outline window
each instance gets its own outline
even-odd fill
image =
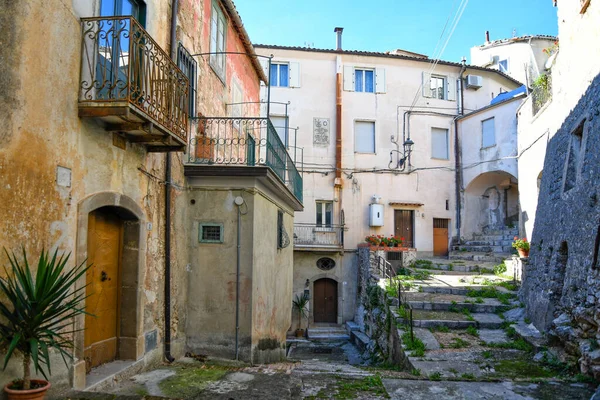
[[[213,1],[212,8],[210,40],[210,65],[219,77],[224,81],[225,79],[225,54],[213,54],[216,53],[220,53],[225,52],[225,43],[226,21],[223,13],[217,3]]]
[[[336,264],[334,260],[328,257],[325,257],[318,259],[316,263],[318,268],[325,271],[330,270],[334,268]]]
[[[432,128],[432,158],[445,160],[449,159],[449,153],[448,130],[446,129],[436,128]]]
[[[282,142],[287,148],[289,144],[289,136],[287,131],[286,126],[289,127],[288,122],[288,117],[284,116],[270,116],[270,119]]]
[[[385,68],[368,68],[349,66],[344,66],[343,77],[343,90],[350,91],[373,93],[385,93],[386,89]]]
[[[196,89],[197,63],[183,45],[179,42],[177,57],[177,65],[187,77],[189,81],[188,94],[188,107],[189,117],[194,117],[195,115]]]
[[[432,98],[443,100],[456,101],[456,79],[438,75],[431,75],[423,71],[422,92],[423,97]]]
[[[491,118],[486,120],[482,121],[482,148],[491,147],[496,145],[495,136],[495,118]]]
[[[289,65],[282,63],[272,63],[271,66],[270,76],[269,78],[271,86],[288,87],[289,85]]]
[[[131,15],[143,26],[145,26],[145,3],[137,0],[102,0],[100,8],[100,16],[126,16]]]
[[[503,60],[500,60],[498,63],[499,71],[508,74],[509,70],[508,58]]]
[[[580,171],[581,161],[583,158],[583,146],[582,146],[585,124],[585,120],[580,123],[578,127],[572,132],[569,145],[569,151],[566,162],[566,169],[564,177],[564,192],[571,190],[576,184],[578,179],[578,175]]]
[[[355,152],[360,153],[375,153],[375,122],[369,121],[355,121],[354,131],[355,135]]]
[[[372,70],[359,69],[355,69],[354,74],[355,72],[355,92],[363,92],[374,93],[374,71]]]
[[[316,225],[320,227],[331,227],[333,218],[333,201],[316,201]]]
[[[204,243],[223,243],[223,224],[213,224],[207,223],[205,224],[200,224],[199,229],[199,242]]]
[[[432,76],[430,82],[431,98],[445,99],[446,87],[445,82],[445,78],[442,77]]]

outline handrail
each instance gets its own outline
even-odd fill
[[[132,16],[113,16],[111,17],[100,17],[82,18],[82,51],[79,102],[85,105],[95,106],[102,104],[111,107],[118,102],[126,102],[181,139],[187,142],[188,122],[188,79],[167,54]]]

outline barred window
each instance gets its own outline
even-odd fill
[[[199,242],[204,243],[223,243],[223,224],[200,224],[199,229]]]

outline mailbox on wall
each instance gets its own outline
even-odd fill
[[[369,225],[372,227],[380,227],[384,225],[384,206],[381,204],[369,204]]]

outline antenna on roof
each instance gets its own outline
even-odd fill
[[[314,42],[309,42],[305,41],[304,44],[305,47],[311,49],[309,48],[314,48]]]
[[[512,35],[514,37],[512,38],[517,37],[517,29],[515,28],[514,27]]]

